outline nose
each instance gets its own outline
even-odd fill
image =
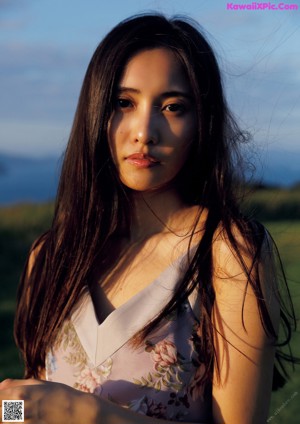
[[[148,144],[157,144],[158,140],[159,126],[157,113],[155,111],[146,109],[141,111],[137,114],[136,119],[134,125],[133,140],[135,143]]]

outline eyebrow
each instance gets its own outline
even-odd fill
[[[193,96],[189,93],[184,91],[178,90],[171,90],[169,91],[168,91],[161,93],[160,97],[164,98],[173,97],[184,97],[188,99],[188,100],[192,100],[193,98]],[[120,94],[128,92],[136,94],[141,94],[141,90],[129,87],[124,87],[120,86],[119,88],[118,86],[118,94]]]

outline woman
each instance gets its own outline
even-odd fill
[[[273,366],[280,316],[285,316],[278,293],[272,243],[263,227],[243,217],[236,201],[239,164],[238,144],[246,139],[231,117],[224,98],[218,65],[210,46],[193,24],[181,19],[168,20],[159,15],[143,15],[126,20],[113,29],[99,45],[88,67],[64,161],[52,228],[34,244],[20,285],[16,321],[16,340],[25,360],[27,380],[2,382],[3,399],[25,399],[25,414],[28,423],[154,423],[158,422],[233,423],[262,423],[266,421],[272,385]]]

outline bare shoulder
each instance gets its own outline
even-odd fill
[[[273,254],[273,243],[265,230],[259,249],[249,241],[235,225],[231,228],[233,241],[222,227],[216,231],[214,238],[212,248],[214,272],[215,291],[222,290],[224,284],[231,283],[235,286],[237,282],[239,287],[248,283],[250,277],[253,281],[259,276],[254,274],[259,273],[261,277],[267,272],[273,276],[275,274]],[[271,281],[267,281],[263,278],[259,279],[262,285],[269,284]],[[273,278],[272,283],[274,283]]]

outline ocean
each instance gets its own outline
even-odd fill
[[[53,200],[56,194],[60,171],[61,160],[57,157],[34,158],[9,155],[0,153],[0,206],[8,205],[27,202],[43,202]],[[253,180],[269,185],[287,187],[300,183],[300,152],[275,151],[271,151],[255,163],[256,169]]]
[[[0,204],[1,206],[27,202],[43,202],[51,200],[55,198],[58,182],[60,170],[60,159],[51,157],[38,159],[17,157],[5,155],[0,155]]]

